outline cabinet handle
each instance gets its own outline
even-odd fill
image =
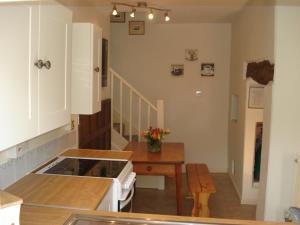
[[[43,61],[41,60],[37,60],[34,64],[38,69],[42,69],[44,65]]]
[[[48,69],[51,69],[51,63],[48,59],[47,61],[43,63],[43,65],[46,69],[50,70]]]
[[[100,68],[98,67],[96,67],[95,69],[94,67],[94,71],[98,73],[100,72]]]
[[[153,169],[152,168],[151,166],[147,166],[146,170],[149,172]]]

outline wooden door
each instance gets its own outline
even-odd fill
[[[79,148],[84,149],[99,149],[103,150],[107,149],[107,150],[111,149],[111,112],[111,103],[110,99],[102,100],[102,108],[101,112],[96,113],[92,115],[79,115]]]
[[[0,8],[0,75],[1,84],[0,93],[0,101],[1,105],[0,116],[1,120],[0,133],[1,138],[0,145],[0,151],[31,138],[37,135],[37,73],[38,69],[34,66],[34,62],[37,58],[38,17],[38,6],[28,6],[20,5],[8,6],[2,5]]]
[[[39,124],[38,122],[39,133],[43,133],[62,126],[70,122],[70,92],[71,54],[71,43],[72,15],[71,11],[60,5],[53,3],[54,4],[45,3],[40,6],[40,21],[39,54],[39,58],[45,62],[49,61],[51,64],[51,68],[45,68],[39,70],[38,85],[38,112]]]

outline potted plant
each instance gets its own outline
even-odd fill
[[[149,129],[142,132],[141,136],[145,138],[147,140],[148,150],[151,152],[160,152],[161,150],[161,146],[163,137],[171,132],[169,131],[171,130],[167,129],[154,128],[154,130],[151,126]]]

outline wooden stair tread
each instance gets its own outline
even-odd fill
[[[206,164],[187,164],[186,168],[188,176],[188,185],[191,193],[215,193],[216,189],[212,178],[209,173],[209,171]]]

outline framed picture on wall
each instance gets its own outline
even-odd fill
[[[249,89],[248,104],[248,108],[257,109],[263,109],[264,107],[264,88],[262,87],[250,87]]]
[[[215,74],[215,67],[214,63],[202,63],[201,66],[201,76],[205,76],[207,77],[214,76]]]
[[[110,22],[113,23],[125,23],[126,19],[126,15],[125,12],[118,12],[118,14],[116,15],[111,15],[110,18]]]
[[[144,35],[145,33],[145,22],[143,21],[129,21],[129,35]]]
[[[174,76],[182,76],[184,73],[184,65],[182,64],[172,64],[171,67],[171,74]]]

